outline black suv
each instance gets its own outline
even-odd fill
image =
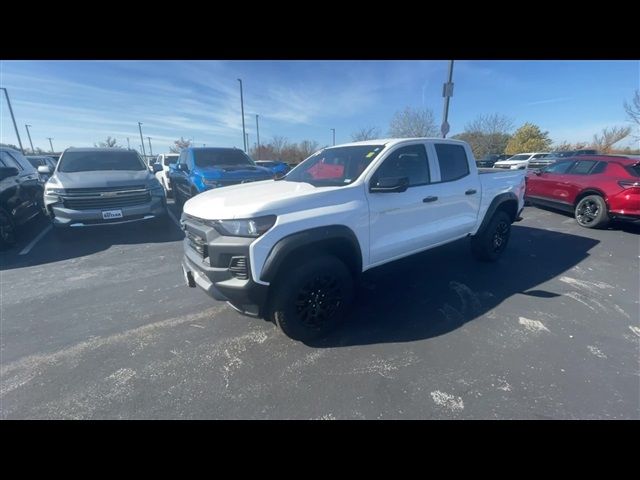
[[[21,153],[11,148],[0,147],[0,250],[12,245],[16,242],[15,233],[16,227],[25,223],[42,211],[43,197],[43,189],[37,171]]]

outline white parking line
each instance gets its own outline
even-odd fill
[[[37,243],[39,241],[53,228],[52,225],[49,225],[38,235],[21,251],[20,251],[18,255],[24,255],[28,254],[31,250]]]
[[[172,210],[167,210],[168,213],[173,222],[177,225],[177,226],[181,231],[181,226],[179,221],[174,215],[171,211]]]

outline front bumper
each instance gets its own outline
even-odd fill
[[[221,235],[213,228],[191,217],[183,217],[182,224],[185,231],[184,252],[182,267],[186,283],[190,287],[199,287],[215,300],[228,302],[232,307],[244,314],[252,316],[263,316],[269,286],[255,283],[251,275],[249,247],[255,238],[234,237]]]
[[[166,201],[164,197],[154,197],[148,202],[143,204],[118,208],[114,208],[122,211],[122,218],[108,220],[104,220],[102,216],[102,210],[109,210],[113,208],[97,209],[87,209],[77,210],[66,208],[60,203],[49,205],[48,210],[52,216],[52,220],[54,227],[64,228],[65,227],[80,227],[96,225],[118,224],[151,219],[161,217],[167,214]]]

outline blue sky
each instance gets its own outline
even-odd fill
[[[315,140],[322,145],[331,143],[331,128],[336,128],[336,143],[351,141],[351,133],[363,126],[377,126],[384,136],[394,112],[407,106],[431,108],[440,124],[443,104],[441,95],[448,62],[440,61],[0,61],[0,85],[8,89],[24,146],[29,146],[24,124],[30,124],[34,146],[49,150],[47,137],[53,137],[54,148],[59,151],[69,146],[90,146],[111,134],[125,147],[129,136],[132,147],[139,148],[140,141],[137,122],[143,122],[143,136],[150,136],[154,153],[165,152],[177,137],[193,138],[196,145],[243,147],[238,77],[243,79],[246,124],[251,144],[255,142],[255,114],[260,114],[260,136],[263,143],[274,135],[286,136],[290,141]],[[640,61],[483,61],[456,61],[454,69],[455,89],[450,108],[451,135],[462,131],[465,124],[480,114],[499,113],[511,117],[517,127],[528,120],[549,131],[553,141],[587,141],[605,126],[627,125],[623,105],[640,85]],[[18,144],[4,97],[0,100],[1,142]]]

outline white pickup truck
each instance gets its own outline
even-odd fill
[[[470,237],[471,249],[477,259],[495,261],[507,247],[512,222],[520,220],[525,188],[524,171],[478,170],[470,146],[465,142],[433,138],[411,138],[364,141],[326,148],[311,156],[282,178],[214,189],[195,196],[184,204],[181,222],[185,235],[182,268],[188,286],[201,288],[215,299],[225,301],[242,313],[271,319],[291,338],[306,341],[323,335],[343,320],[354,296],[355,285],[363,271],[465,237]]]

